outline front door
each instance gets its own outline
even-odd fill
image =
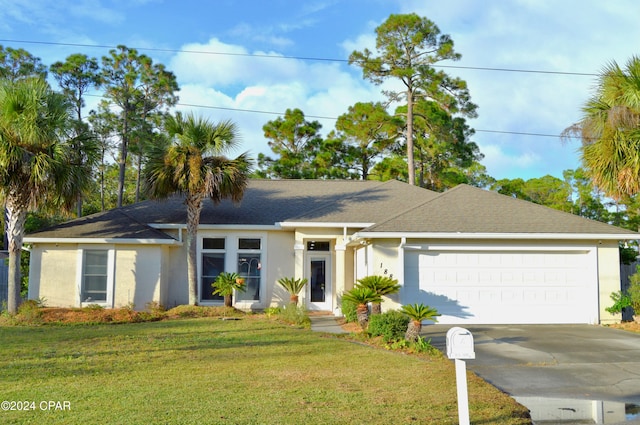
[[[310,253],[307,260],[307,274],[309,282],[307,298],[308,302],[307,305],[310,310],[317,310],[332,311],[332,286],[331,277],[330,254]]]

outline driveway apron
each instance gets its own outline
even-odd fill
[[[640,404],[640,334],[636,334],[599,326],[583,325],[472,325],[464,327],[473,333],[476,359],[467,361],[467,368],[498,388],[515,397],[536,397],[605,400]],[[423,327],[423,336],[432,340],[432,344],[446,352],[446,333],[451,325],[430,325]]]

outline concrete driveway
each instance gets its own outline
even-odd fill
[[[528,407],[527,401],[541,399],[543,405],[549,405],[552,399],[573,399],[606,401],[623,403],[623,407],[632,404],[640,405],[640,335],[599,326],[581,325],[472,325],[464,327],[473,333],[476,359],[466,361],[467,368],[498,388],[509,394]],[[445,334],[453,325],[429,325],[423,327],[423,336],[432,339],[432,344],[446,352]]]

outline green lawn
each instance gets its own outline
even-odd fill
[[[420,358],[280,324],[260,316],[249,316],[237,321],[206,318],[114,325],[74,326],[0,327],[0,401],[27,402],[28,411],[0,411],[0,423],[7,424],[384,424],[457,424],[457,407],[454,366],[445,358]],[[527,410],[478,378],[470,375],[469,388],[471,422],[475,424],[529,424],[530,420],[521,418]],[[49,410],[48,401],[60,402],[57,407],[66,410]]]

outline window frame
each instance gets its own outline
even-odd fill
[[[200,231],[198,237],[198,258],[197,262],[198,276],[198,284],[201,285],[202,280],[203,266],[202,261],[204,253],[213,252],[223,252],[223,250],[206,250],[203,248],[205,239],[216,238],[222,238],[226,239],[224,252],[225,256],[224,272],[239,272],[238,264],[239,260],[239,255],[246,254],[260,254],[259,295],[260,300],[238,300],[237,296],[234,292],[233,301],[233,305],[239,308],[247,309],[254,308],[262,308],[266,301],[266,284],[267,244],[268,236],[266,232],[244,232],[238,231],[222,232],[209,229]],[[260,249],[239,249],[241,239],[260,240]],[[222,305],[223,301],[211,300],[202,300],[200,286],[198,292],[198,300],[203,305]]]
[[[223,254],[223,260],[224,264],[223,271],[226,271],[228,266],[229,250],[229,237],[224,235],[203,235],[199,241],[198,270],[198,302],[204,305],[222,305],[224,302],[224,298],[220,296],[220,299],[203,299],[203,275],[204,271],[203,258],[205,254]],[[205,249],[204,247],[206,239],[222,239],[224,242],[224,249],[216,248],[211,248]]]
[[[262,304],[264,297],[264,276],[263,269],[265,250],[264,251],[265,238],[261,236],[247,236],[239,235],[236,239],[237,243],[237,247],[234,260],[236,273],[246,279],[247,277],[258,278],[258,299],[253,299],[239,300],[237,296],[235,297],[237,303],[241,305],[247,305]],[[259,261],[257,267],[259,272],[258,276],[245,276],[240,273],[240,257],[243,255],[254,255],[259,254]],[[240,241],[244,239],[247,240],[259,240],[260,244],[260,248],[248,248],[240,249]]]
[[[78,256],[76,277],[77,295],[77,305],[84,307],[92,305],[99,305],[105,308],[114,308],[115,265],[115,250],[112,245],[104,246],[99,246],[93,245],[91,246],[82,246],[78,247]],[[103,301],[96,301],[86,302],[82,299],[85,275],[86,257],[85,253],[91,251],[107,252],[107,269],[106,292],[106,299]]]

